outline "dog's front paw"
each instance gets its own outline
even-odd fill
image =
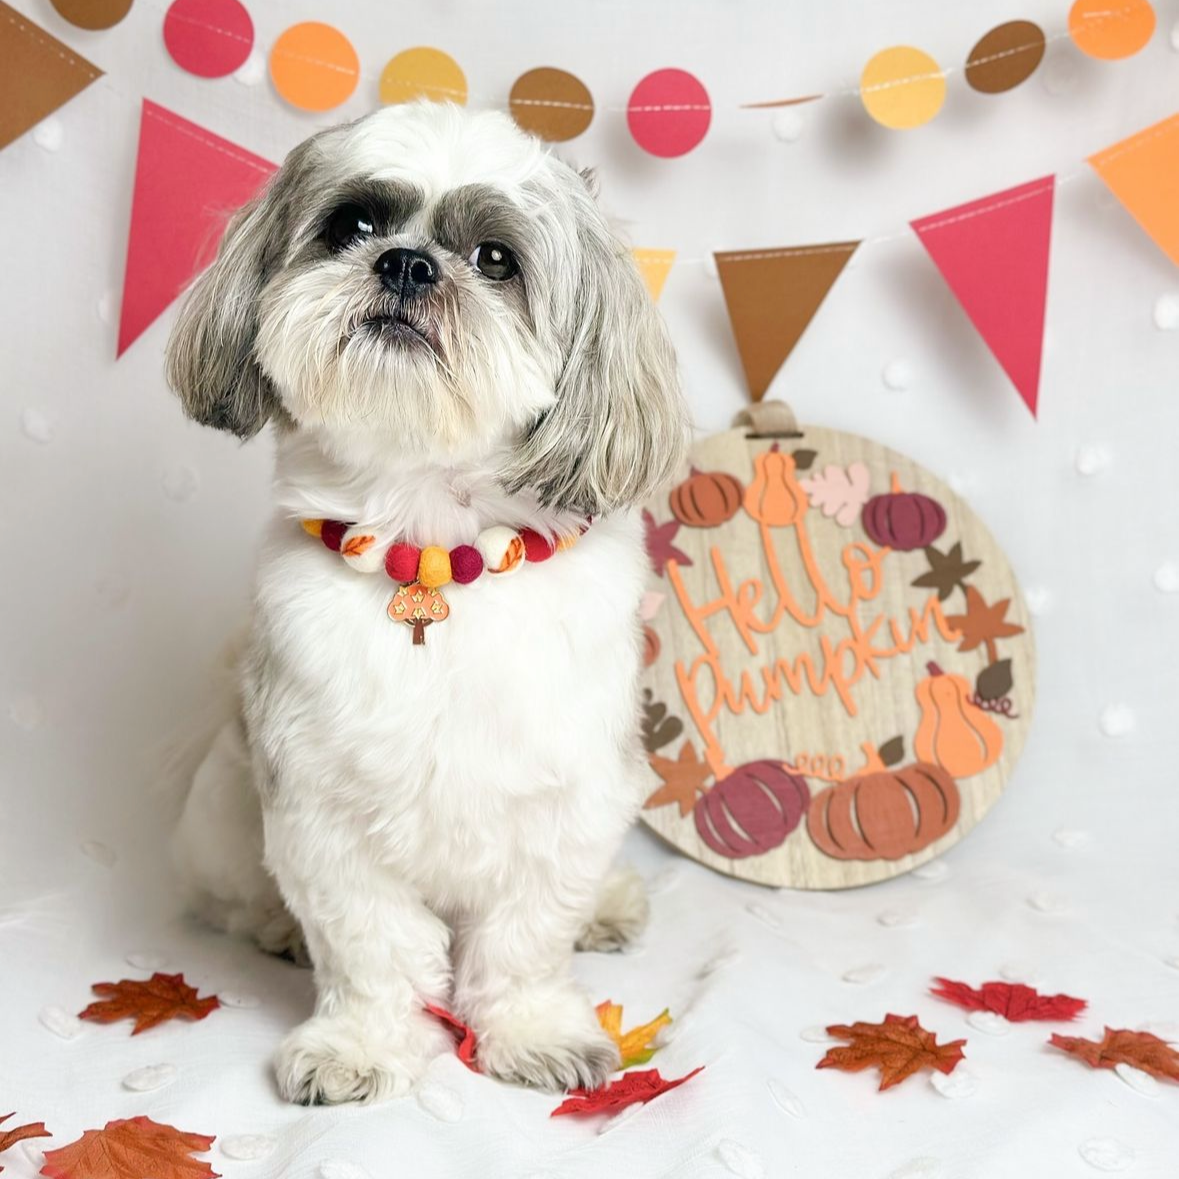
[[[646,926],[649,914],[649,904],[643,878],[632,868],[618,868],[607,877],[600,890],[594,915],[581,932],[576,943],[576,950],[610,952],[623,949],[636,941]]]
[[[602,1029],[590,1004],[578,993],[548,996],[544,1002],[516,1002],[485,1025],[478,1041],[477,1058],[481,1070],[504,1080],[554,1092],[577,1088],[597,1088],[621,1065],[618,1047]]]
[[[416,1012],[406,1023],[391,1028],[359,1017],[345,1015],[312,1017],[288,1035],[275,1056],[276,1077],[281,1095],[290,1102],[305,1105],[378,1102],[401,1096],[411,1091],[432,1059],[452,1046],[451,1040],[434,1019]]]

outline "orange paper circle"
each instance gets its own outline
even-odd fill
[[[524,130],[550,142],[563,142],[574,138],[584,132],[591,123],[594,112],[593,98],[588,89],[577,77],[565,71],[546,66],[528,71],[517,79],[512,88],[509,100],[510,111],[517,124]]]
[[[355,49],[343,33],[329,25],[318,22],[304,22],[287,28],[275,42],[270,55],[269,68],[272,81],[280,96],[293,106],[310,111],[325,111],[340,105],[352,95],[359,80],[359,62]]]
[[[1106,60],[1114,60],[1132,56],[1145,46],[1153,34],[1156,23],[1155,13],[1148,0],[1076,0],[1069,12],[1068,25],[1069,33],[1077,48],[1091,57]]]
[[[380,100],[386,104],[408,102],[422,97],[437,102],[451,101],[464,106],[467,102],[468,90],[466,76],[455,60],[441,50],[429,47],[415,47],[399,53],[388,62],[381,73],[379,88]]]
[[[133,0],[51,0],[53,6],[62,18],[77,27],[89,30],[105,30],[120,22],[127,14],[131,7]]]
[[[876,122],[892,129],[909,129],[922,125],[935,117],[943,105],[946,89],[945,78],[936,61],[922,50],[908,46],[896,46],[880,51],[870,59],[864,68],[860,83],[861,99],[866,110]]]
[[[1018,86],[1033,74],[1042,61],[1045,51],[1045,39],[1043,31],[1034,22],[1017,20],[1005,23],[989,31],[973,47],[967,59],[965,70],[966,81],[974,90],[989,94],[1006,92]]]

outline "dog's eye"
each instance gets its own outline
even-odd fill
[[[362,238],[372,235],[374,229],[372,217],[368,210],[357,204],[347,203],[336,208],[330,215],[326,223],[323,235],[324,240],[331,252],[338,252],[354,244]]]
[[[514,254],[504,245],[494,242],[486,242],[478,245],[468,259],[472,265],[488,278],[497,281],[502,281],[512,278],[518,271],[518,265]]]

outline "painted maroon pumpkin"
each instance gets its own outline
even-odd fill
[[[697,831],[702,841],[719,855],[734,859],[762,854],[779,846],[799,824],[810,802],[810,793],[805,779],[788,771],[776,761],[760,760],[742,765],[717,783],[695,803],[694,814]]]
[[[901,551],[910,551],[927,547],[943,533],[946,525],[946,515],[942,506],[929,496],[915,492],[893,492],[872,497],[863,507],[862,521],[865,532],[874,543]]]

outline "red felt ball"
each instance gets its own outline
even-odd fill
[[[386,554],[385,563],[386,572],[391,579],[402,584],[412,583],[417,580],[421,550],[415,546],[405,543],[398,543],[391,546]]]
[[[483,571],[484,567],[483,557],[475,547],[468,545],[460,545],[450,551],[451,576],[454,581],[460,584],[467,584],[477,579]]]
[[[529,529],[522,529],[519,534],[524,544],[526,561],[535,563],[544,561],[550,558],[555,550],[555,545],[536,531]]]
[[[321,528],[320,537],[325,546],[335,552],[339,552],[341,547],[343,537],[349,526],[347,523],[333,520],[324,520]]]

